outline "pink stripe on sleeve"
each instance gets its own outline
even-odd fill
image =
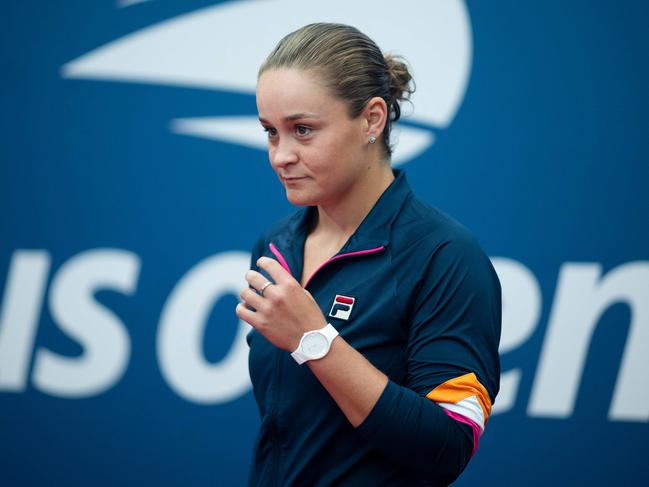
[[[290,268],[286,260],[272,242],[268,245],[271,251],[275,256],[284,269],[286,270],[292,275],[291,269]]]
[[[471,455],[472,456],[474,455],[477,449],[481,432],[480,427],[476,423],[465,417],[461,415],[451,411],[444,409],[444,411],[448,416],[457,421],[468,425],[472,428],[473,432],[473,449]]]

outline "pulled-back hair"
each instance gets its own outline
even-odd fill
[[[282,68],[295,68],[305,70],[315,70],[322,76],[324,84],[337,96],[347,103],[349,118],[356,118],[363,110],[370,99],[374,97],[380,97],[385,101],[389,111],[382,139],[386,155],[390,159],[392,152],[390,137],[392,123],[398,121],[401,115],[400,101],[407,100],[414,91],[414,81],[403,59],[389,54],[384,56],[374,41],[354,27],[345,24],[329,23],[312,23],[286,35],[268,56],[259,69],[258,78],[267,70]]]

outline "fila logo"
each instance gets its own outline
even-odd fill
[[[354,305],[355,299],[354,297],[343,296],[341,295],[336,295],[332,307],[328,316],[344,320],[348,320]]]

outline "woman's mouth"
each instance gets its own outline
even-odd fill
[[[282,177],[282,179],[286,184],[290,184],[295,183],[301,180],[306,179],[306,177]]]

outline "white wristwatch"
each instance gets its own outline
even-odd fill
[[[291,355],[299,365],[309,360],[313,360],[323,358],[329,351],[331,344],[335,337],[339,335],[338,331],[329,322],[325,327],[304,333],[296,350],[291,353]]]

